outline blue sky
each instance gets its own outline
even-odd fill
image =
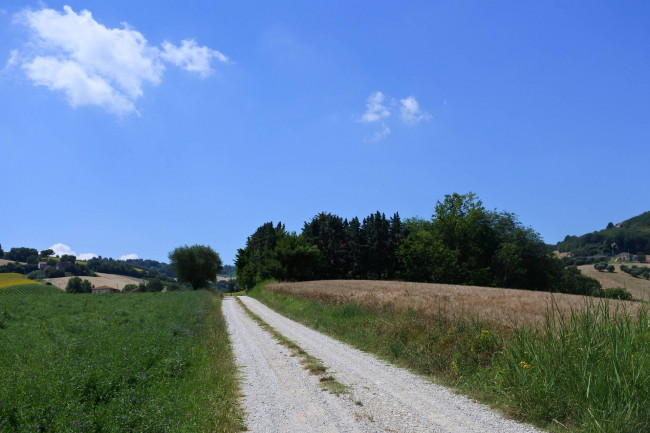
[[[60,242],[76,253],[118,258],[130,254],[164,261],[175,246],[198,243],[210,245],[230,264],[251,233],[266,221],[281,221],[295,231],[320,210],[360,219],[375,211],[428,218],[445,194],[475,192],[488,208],[513,212],[552,244],[571,234],[583,234],[647,211],[648,166],[645,160],[650,133],[650,5],[639,2],[512,2],[447,1],[395,2],[183,1],[183,7],[131,1],[8,2],[0,3],[0,173],[4,200],[0,206],[0,242],[5,250],[18,245],[43,249]]]

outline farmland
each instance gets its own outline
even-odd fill
[[[24,278],[23,274],[13,273],[0,273],[0,288],[12,286],[20,284],[25,284],[36,283],[36,281]]]
[[[595,269],[593,264],[583,265],[578,267],[583,274],[597,279],[601,284],[603,288],[611,288],[622,287],[632,294],[634,298],[645,300],[650,300],[650,280],[636,278],[626,273],[621,271],[618,264],[615,265],[615,272],[611,273],[606,271],[602,272]]]
[[[276,283],[268,286],[268,290],[305,299],[312,299],[335,305],[356,304],[370,306],[374,308],[395,308],[400,311],[411,309],[429,317],[436,317],[440,315],[450,318],[462,316],[470,317],[500,328],[513,328],[526,324],[530,325],[544,323],[549,306],[553,304],[555,309],[564,315],[569,315],[572,310],[578,311],[595,299],[583,296],[511,289],[443,284],[432,284],[386,281],[330,280],[322,281],[291,283]],[[639,303],[615,301],[632,312],[641,308]]]
[[[93,286],[98,287],[104,285],[116,288],[120,290],[123,289],[126,284],[139,284],[145,280],[132,277],[121,275],[101,273],[98,272],[96,277],[80,277],[83,279],[87,279]],[[68,281],[71,277],[62,277],[58,278],[43,279],[43,281],[49,282],[60,289],[64,291]]]
[[[316,281],[307,283],[260,285],[249,293],[282,314],[397,364],[409,368],[434,380],[454,387],[482,401],[499,408],[506,414],[551,430],[577,432],[632,432],[650,431],[650,347],[647,342],[650,337],[650,324],[647,307],[639,303],[597,300],[573,295],[557,295],[480,287],[434,285],[393,282],[359,281]]]
[[[64,431],[159,432],[240,431],[241,417],[237,400],[236,374],[220,308],[221,299],[207,292],[175,292],[171,293],[148,293],[126,296],[62,295],[58,296],[8,295],[0,297],[0,407],[0,431]]]

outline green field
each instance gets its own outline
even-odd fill
[[[220,298],[208,292],[147,293],[116,296],[80,295],[45,296],[14,294],[0,296],[0,432],[71,432],[82,431],[105,432],[226,432],[242,430],[242,415],[237,400],[236,370],[220,310]]]

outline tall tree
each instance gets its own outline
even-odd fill
[[[168,254],[172,266],[178,276],[179,280],[190,283],[195,290],[206,287],[208,283],[216,280],[216,276],[222,269],[222,262],[218,253],[208,246],[201,245],[185,246],[176,248]]]

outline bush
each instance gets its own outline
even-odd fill
[[[628,300],[633,300],[632,294],[628,292],[625,288],[617,287],[619,288],[608,288],[600,290],[597,296],[600,297],[609,299]]]
[[[594,263],[594,267],[597,271],[601,272],[603,271],[607,268],[607,264],[605,263],[599,262],[595,264]]]
[[[615,271],[615,267],[613,265],[609,265],[608,267],[607,265],[607,271],[611,273],[613,273]]]

